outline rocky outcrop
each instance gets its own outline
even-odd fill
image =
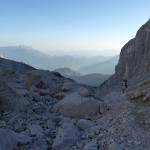
[[[128,99],[135,100],[137,102],[145,103],[149,103],[150,101],[150,78],[148,79],[143,81],[139,83],[135,86],[131,88],[130,87],[127,91],[127,96],[130,98]]]
[[[54,106],[56,112],[57,111],[58,111],[65,116],[71,117],[82,118],[88,118],[99,113],[100,113],[100,105],[101,103],[99,101],[89,97],[88,98],[86,97],[82,97],[76,92],[74,93],[73,93],[67,96],[59,102]]]
[[[1,112],[5,110],[10,110],[21,109],[19,110],[23,109],[27,109],[28,106],[29,108],[29,102],[27,98],[26,100],[26,98],[22,96],[18,93],[12,88],[7,85],[1,78],[0,80],[0,112]]]
[[[150,20],[144,24],[138,31],[135,37],[136,38],[131,39],[127,44],[125,44],[121,50],[119,62],[116,67],[115,70],[115,74],[108,79],[108,81],[103,84],[103,86],[107,84],[107,86],[111,86],[116,83],[123,80],[125,77],[125,79],[129,79],[133,78],[137,76],[140,76],[140,78],[146,73],[150,72]]]

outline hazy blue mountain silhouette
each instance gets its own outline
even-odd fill
[[[63,68],[65,67],[70,68],[76,70],[80,67],[87,65],[91,65],[93,63],[101,62],[106,60],[110,58],[108,57],[99,56],[88,58],[90,57],[76,57],[68,55],[60,56],[53,56],[46,54],[31,47],[23,46],[9,46],[5,47],[0,47],[0,53],[4,55],[4,57],[10,59],[10,60],[14,60],[19,62],[23,62],[30,65],[34,66],[36,68],[51,70],[53,70],[59,68]]]
[[[54,71],[58,72],[65,77],[75,80],[76,82],[80,84],[84,84],[92,86],[98,86],[110,77],[109,75],[105,75],[97,73],[94,73],[85,75],[81,75],[75,71],[69,68],[61,68],[54,70]]]
[[[93,63],[93,64],[82,67],[77,70],[79,72],[83,74],[86,74],[97,73],[110,75],[114,73],[115,71],[115,67],[117,64],[119,59],[119,55],[116,56],[111,58],[111,59],[101,62],[97,63]]]

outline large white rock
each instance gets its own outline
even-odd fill
[[[59,102],[54,106],[54,110],[58,111],[63,115],[68,117],[85,118],[89,118],[89,116],[92,116],[98,114],[100,111],[100,103],[99,101],[94,99],[95,98],[88,98],[82,97],[76,92],[73,93],[67,96],[62,100]]]
[[[80,119],[77,123],[77,127],[82,130],[84,130],[90,128],[94,126],[94,123],[92,121],[83,119]]]

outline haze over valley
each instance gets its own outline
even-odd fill
[[[10,46],[6,47],[0,47],[0,54],[2,54],[5,58],[28,64],[35,67],[36,68],[40,69],[44,69],[52,71],[57,69],[58,73],[61,68],[68,68],[74,70],[78,76],[74,75],[75,76],[67,75],[65,74],[69,74],[69,69],[67,73],[59,72],[66,77],[73,79],[79,83],[96,86],[98,86],[107,79],[111,75],[115,72],[115,67],[118,62],[119,58],[119,56],[118,55],[114,57],[108,56],[91,56],[85,55],[87,56],[61,55],[53,55],[50,53],[49,55],[38,50],[33,49],[32,47],[22,46]],[[103,53],[100,54],[103,55]]]

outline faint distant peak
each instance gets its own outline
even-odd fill
[[[20,46],[16,46],[22,49],[33,49],[31,46],[19,45]]]

